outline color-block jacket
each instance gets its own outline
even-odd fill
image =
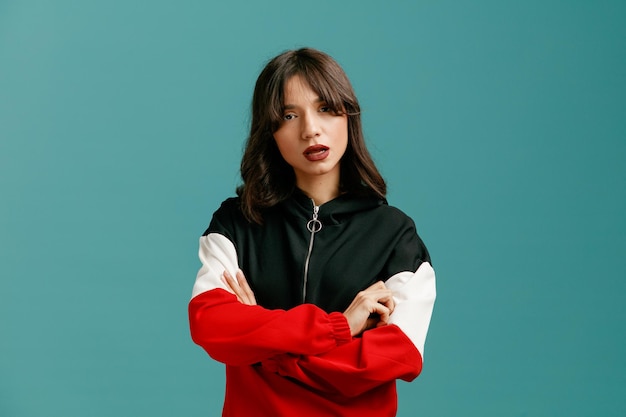
[[[422,370],[423,348],[435,298],[435,278],[428,253],[411,219],[382,200],[345,194],[319,207],[297,190],[292,197],[264,212],[264,225],[250,224],[241,213],[238,198],[227,199],[215,213],[208,229],[200,239],[201,263],[188,309],[192,339],[205,349],[211,357],[226,364],[226,391],[223,416],[339,416],[395,416],[397,405],[395,379],[413,380]],[[394,292],[395,308],[388,325],[366,331],[359,337],[353,338],[343,313],[358,292],[381,279]],[[258,306],[242,305],[220,279],[226,269],[234,276],[238,267],[243,271],[256,297]]]

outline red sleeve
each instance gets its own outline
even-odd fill
[[[345,396],[355,396],[390,380],[401,379],[409,381],[418,376],[422,369],[424,344],[430,321],[436,295],[434,270],[426,261],[413,273],[407,271],[398,273],[386,281],[386,286],[394,292],[395,308],[389,319],[391,324],[364,332],[362,338],[357,338],[328,352],[311,356],[297,355],[280,355],[262,363],[265,368],[284,376],[293,378],[320,391],[331,393],[339,393]]]
[[[192,340],[205,349],[210,356],[221,362],[232,365],[247,365],[257,363],[274,356],[288,352],[297,355],[315,355],[326,352],[351,340],[349,325],[342,313],[327,313],[312,304],[304,304],[289,310],[269,310],[259,306],[252,306],[241,304],[232,293],[220,288],[198,294],[189,302],[189,317]]]
[[[397,379],[410,381],[418,376],[422,368],[422,357],[409,338],[396,325],[389,325],[364,332],[362,337],[337,347],[328,352],[317,355],[302,355],[282,354],[262,362],[265,369],[286,377],[292,378],[314,389],[328,393],[335,393],[348,397],[357,396],[381,384]]]

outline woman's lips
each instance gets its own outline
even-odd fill
[[[325,159],[329,154],[329,147],[322,145],[313,145],[307,148],[306,148],[303,154],[308,161],[317,161]]]

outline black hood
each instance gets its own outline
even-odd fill
[[[345,193],[332,200],[327,202],[319,207],[318,218],[324,225],[334,225],[342,223],[354,215],[364,211],[372,210],[382,205],[387,205],[386,200],[377,197],[357,195],[350,193]],[[290,198],[278,204],[278,208],[289,215],[298,217],[307,220],[311,219],[314,208],[314,204],[312,199],[304,194],[301,190],[296,189]]]

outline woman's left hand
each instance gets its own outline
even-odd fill
[[[257,303],[254,294],[249,286],[245,277],[242,271],[238,269],[236,274],[236,278],[232,277],[232,276],[229,272],[225,270],[223,274],[223,281],[229,288],[237,297],[240,302],[247,305],[257,305]]]

